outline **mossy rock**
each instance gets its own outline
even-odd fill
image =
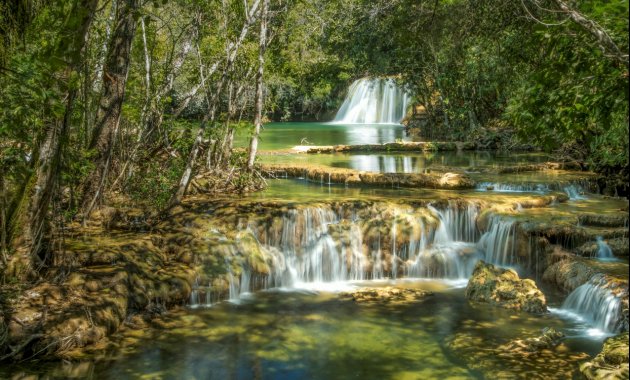
[[[518,275],[514,270],[499,268],[480,260],[477,264],[469,281],[465,293],[467,298],[472,301],[483,302],[509,309],[526,311],[533,313],[543,313],[547,311],[546,299],[543,293],[537,288],[535,282],[529,279],[520,279]]]
[[[592,360],[584,363],[580,366],[580,370],[587,379],[597,380],[610,379],[628,379],[630,375],[629,370],[629,335],[627,331],[625,333],[606,339],[601,352]]]

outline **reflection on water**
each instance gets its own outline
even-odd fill
[[[544,326],[573,332],[578,326],[551,315],[535,316],[483,305],[471,305],[465,300],[464,289],[437,281],[407,281],[403,285],[434,291],[434,295],[413,303],[391,304],[356,304],[331,293],[274,291],[262,292],[238,305],[222,302],[209,309],[183,310],[169,314],[162,323],[166,330],[136,329],[129,328],[112,342],[106,354],[93,361],[42,366],[40,370],[52,376],[109,379],[162,378],[171,379],[410,379],[475,378],[491,377],[498,372],[507,376],[561,378],[577,368],[577,362],[567,359],[582,349],[594,354],[602,343],[583,334],[568,338],[563,344],[563,351],[554,353],[554,359],[541,368],[535,359],[521,361],[517,372],[511,360],[494,355],[484,358],[486,366],[474,371],[469,368],[461,352],[480,350],[494,350],[509,341],[538,335]],[[39,372],[31,368],[0,368],[0,378]],[[397,285],[392,282],[378,282],[369,286]],[[463,340],[463,345],[452,346],[449,342]],[[475,346],[481,338],[483,347]]]
[[[398,139],[405,140],[403,125],[375,125],[357,124],[348,125],[333,123],[287,122],[285,123],[270,123],[265,125],[261,136],[259,150],[265,150],[288,149],[298,145],[313,145],[317,146],[328,145],[347,145],[380,144],[394,141]],[[247,146],[249,139],[248,131],[238,131],[235,141],[235,146],[240,147]]]
[[[352,169],[364,171],[388,173],[423,173],[430,169],[457,168],[475,173],[477,171],[521,164],[530,164],[548,161],[548,156],[538,153],[528,153],[516,155],[506,155],[495,152],[461,151],[439,151],[441,152],[411,153],[391,153],[355,154],[340,153],[328,154],[269,154],[260,156],[260,162],[267,164],[309,164]]]

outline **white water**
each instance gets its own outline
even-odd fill
[[[525,192],[548,193],[554,191],[561,191],[568,195],[570,200],[584,200],[588,198],[584,195],[585,191],[584,187],[579,183],[571,183],[563,182],[542,184],[542,183],[525,182],[519,183],[505,183],[483,182],[479,182],[475,188],[479,191],[514,192]]]
[[[348,93],[333,122],[352,124],[399,124],[405,115],[409,100],[408,94],[396,84],[394,80],[390,78],[362,78],[354,82],[349,89]]]
[[[621,329],[620,322],[622,319],[622,314],[621,300],[617,297],[608,289],[604,288],[605,283],[601,277],[596,277],[575,289],[567,298],[562,305],[562,311],[574,313],[585,320],[596,329],[606,333],[616,333]]]
[[[460,205],[454,202],[444,207],[432,207],[415,209],[391,208],[383,211],[376,207],[361,210],[363,219],[357,217],[358,210],[340,208],[318,207],[288,210],[273,222],[260,225],[254,221],[250,222],[247,228],[259,243],[267,258],[270,272],[265,282],[265,288],[335,288],[355,281],[395,279],[399,277],[430,278],[465,281],[471,274],[477,261],[483,259],[496,264],[512,264],[513,238],[513,223],[494,216],[490,221],[488,230],[482,237],[475,224],[480,210],[473,204]],[[229,275],[231,300],[250,291],[250,272],[243,270],[240,277]]]
[[[408,278],[422,278],[465,282],[471,275],[477,261],[481,259],[497,265],[509,266],[515,264],[515,223],[499,216],[491,216],[483,235],[476,225],[480,210],[476,204],[453,201],[447,204],[415,207],[386,204],[361,205],[356,208],[351,204],[290,209],[273,218],[254,219],[239,222],[241,231],[235,245],[223,245],[229,301],[237,302],[256,290],[273,288],[290,289],[343,289],[354,282]],[[212,302],[210,287],[200,286],[198,280],[189,303],[194,306],[211,306]],[[252,250],[260,250],[260,257],[251,262]],[[265,274],[253,269],[252,265],[266,267]],[[216,299],[222,298],[221,294],[215,294]]]
[[[514,222],[508,219],[504,219],[495,215],[490,218],[487,231],[482,235],[478,243],[478,247],[485,253],[484,260],[487,262],[503,266],[513,265],[516,247],[515,240],[515,229]]]
[[[611,259],[615,258],[610,247],[603,240],[601,236],[598,236],[596,240],[598,245],[597,258],[604,259]]]

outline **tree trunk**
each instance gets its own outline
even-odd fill
[[[173,88],[175,80],[191,48],[191,40],[192,36],[189,32],[182,43],[182,47],[178,54],[165,63],[170,69],[157,90],[151,91],[148,84],[145,96],[145,104],[142,111],[142,124],[139,131],[134,145],[128,158],[123,165],[118,175],[112,184],[111,188],[115,188],[118,182],[128,173],[127,177],[128,179],[133,171],[133,167],[138,157],[138,153],[142,145],[148,145],[155,130],[160,129],[164,118],[164,109],[162,104],[162,100]],[[146,84],[151,83],[150,70],[150,59],[146,42],[146,32],[142,21],[143,41],[145,60]],[[191,100],[188,97],[186,104]],[[180,114],[173,115],[174,118]]]
[[[97,152],[94,160],[95,168],[86,181],[83,194],[83,201],[84,219],[88,218],[91,211],[101,198],[111,161],[112,150],[118,133],[121,112],[130,60],[131,48],[137,26],[136,15],[138,8],[138,0],[123,0],[119,7],[106,61],[103,70],[103,89],[96,117],[94,133],[89,147]]]
[[[7,262],[8,252],[8,240],[7,227],[8,205],[6,199],[6,195],[4,175],[0,171],[0,274],[6,266]]]
[[[255,127],[250,143],[247,167],[249,171],[253,170],[258,144],[258,139],[262,125],[263,100],[263,85],[264,63],[264,56],[266,48],[267,22],[268,4],[270,0],[263,0],[259,41],[259,54],[258,59],[259,65],[256,80],[256,104]]]
[[[58,169],[63,142],[65,138],[76,95],[77,89],[67,87],[67,83],[73,72],[78,71],[81,61],[81,56],[98,1],[94,0],[78,0],[74,4],[67,22],[60,34],[60,39],[54,54],[57,58],[66,60],[67,65],[62,76],[65,80],[60,82],[66,89],[61,89],[60,93],[65,99],[65,110],[63,118],[54,120],[49,123],[34,159],[35,167],[33,190],[28,207],[28,224],[25,230],[25,239],[35,264],[42,263],[38,255],[45,232],[46,220],[55,185],[59,176]],[[70,36],[69,40],[66,36]]]

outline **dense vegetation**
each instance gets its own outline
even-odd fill
[[[621,173],[628,181],[628,1],[582,1],[578,4],[562,0],[488,1],[459,0],[439,1],[393,0],[245,0],[200,1],[80,0],[36,1],[17,0],[0,4],[0,268],[21,253],[35,270],[47,264],[52,234],[67,222],[88,220],[101,206],[117,202],[135,203],[159,212],[180,202],[196,172],[202,170],[220,179],[230,173],[233,192],[259,188],[260,178],[253,163],[262,119],[285,120],[326,119],[337,107],[350,81],[363,76],[394,76],[409,87],[440,136],[457,140],[480,134],[514,133],[544,149],[557,151],[602,173]],[[252,143],[247,152],[233,149],[234,134],[240,130],[253,134]]]

